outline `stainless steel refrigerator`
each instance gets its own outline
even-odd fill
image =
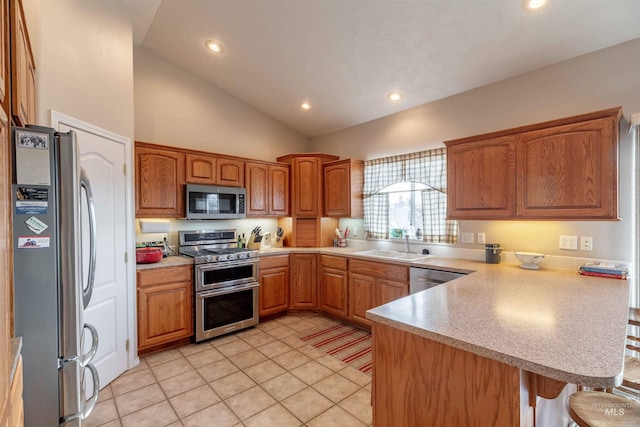
[[[79,152],[74,132],[60,133],[51,128],[28,126],[24,128],[12,128],[13,176],[12,186],[14,278],[15,334],[23,339],[22,353],[24,372],[24,405],[26,426],[80,426],[96,404],[99,387],[97,370],[90,362],[97,350],[98,338],[95,328],[84,322],[83,315],[91,297],[96,263],[95,218],[90,182],[80,166]],[[82,217],[89,219],[83,224]]]

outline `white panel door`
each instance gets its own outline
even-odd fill
[[[124,167],[126,160],[127,145],[100,134],[64,124],[59,124],[59,130],[65,132],[71,130],[76,132],[80,150],[81,165],[90,180],[95,204],[97,231],[96,241],[97,247],[97,257],[93,295],[84,315],[84,321],[95,326],[98,332],[99,342],[96,356],[91,362],[98,370],[101,388],[107,385],[128,368],[128,356],[126,345],[128,338],[127,323],[131,321],[127,308],[127,266],[125,260],[127,249],[127,187]],[[88,269],[88,226],[87,209],[83,207],[83,267],[85,275]],[[83,191],[83,206],[87,205]]]

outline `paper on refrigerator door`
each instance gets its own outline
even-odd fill
[[[49,227],[48,226],[48,225],[41,221],[37,218],[33,216],[32,216],[25,221],[25,223],[30,230],[36,234],[40,234]]]
[[[50,146],[49,135],[35,132],[15,131],[16,184],[21,185],[51,185],[50,160],[50,156],[49,152]]]

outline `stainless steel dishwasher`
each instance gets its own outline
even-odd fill
[[[412,294],[441,284],[458,278],[466,275],[465,273],[437,270],[428,268],[414,267],[410,267],[410,294]]]

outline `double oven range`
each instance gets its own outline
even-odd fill
[[[258,271],[258,251],[237,247],[237,234],[235,229],[223,230],[183,231],[179,232],[179,254],[194,258],[195,312],[195,326],[197,342],[258,324],[258,302],[259,294]]]

